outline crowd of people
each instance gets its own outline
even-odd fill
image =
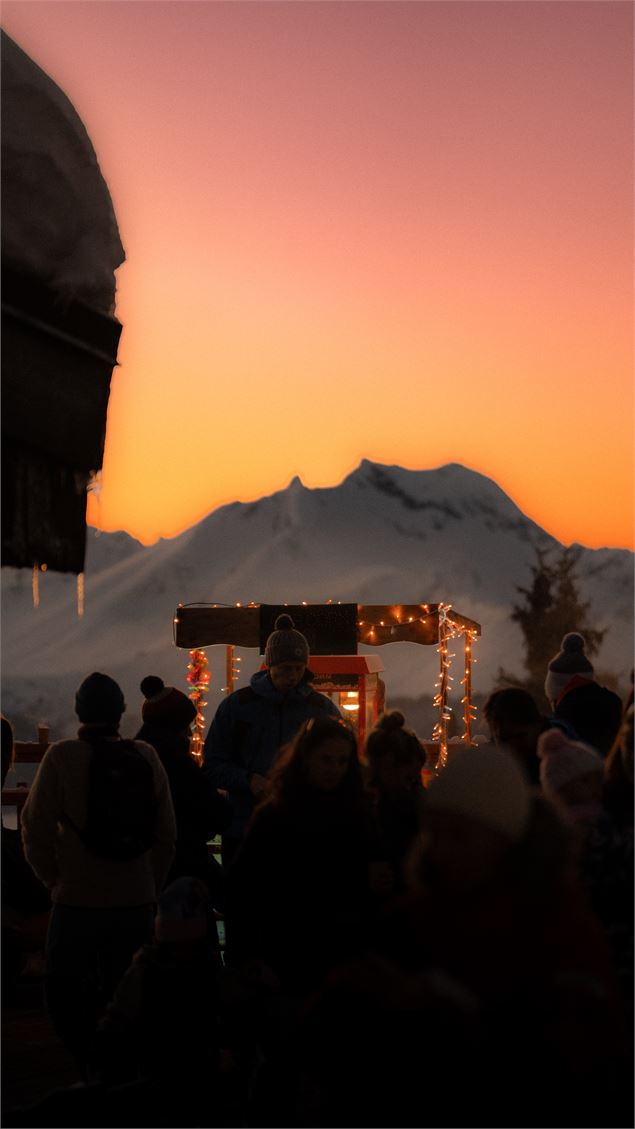
[[[266,642],[264,669],[220,704],[208,733],[201,767],[189,755],[194,706],[187,696],[153,675],[141,681],[143,726],[132,741],[119,737],[125,698],[114,679],[95,671],[77,690],[78,735],[48,746],[11,842],[11,871],[3,877],[3,979],[18,974],[36,933],[45,947],[44,997],[52,1024],[76,1060],[82,1084],[6,1115],[5,1125],[160,1126],[630,1126],[633,1119],[633,691],[624,700],[597,683],[580,634],[570,632],[545,673],[546,714],[523,688],[495,689],[483,709],[491,739],[481,745],[451,746],[447,763],[424,789],[422,743],[398,710],[384,710],[360,751],[354,729],[329,698],[313,689],[307,640],[283,614]],[[2,718],[3,782],[11,761],[12,727]],[[151,800],[151,834],[140,827],[144,787]],[[136,805],[128,815],[125,789],[135,786]],[[222,837],[222,866],[210,845]]]

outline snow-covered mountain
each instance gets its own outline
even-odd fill
[[[3,709],[29,736],[37,720],[48,720],[55,735],[74,729],[73,694],[83,676],[96,668],[112,674],[122,685],[129,705],[123,732],[132,733],[140,722],[140,679],[151,672],[185,689],[188,654],[173,644],[173,614],[178,602],[346,602],[369,603],[444,601],[483,625],[476,651],[474,690],[488,692],[500,666],[522,673],[522,636],[509,617],[517,586],[528,584],[536,546],[558,549],[560,544],[529,519],[492,480],[454,463],[432,471],[415,471],[363,461],[338,487],[309,490],[296,477],[286,489],[252,503],[225,505],[179,536],[145,548],[125,533],[99,534],[89,529],[83,618],[77,618],[75,577],[50,574],[42,576],[39,607],[34,610],[29,572],[3,569]],[[612,672],[624,687],[633,661],[633,554],[622,549],[581,550],[578,572],[582,597],[590,601],[594,625],[608,629],[601,652],[593,661],[598,672]],[[388,695],[414,697],[433,692],[438,660],[434,647],[392,643],[374,651],[384,662]],[[225,648],[209,648],[213,679],[208,714],[215,708],[224,686]],[[243,682],[261,661],[255,651],[242,651]]]

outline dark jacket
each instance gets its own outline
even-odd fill
[[[207,842],[226,829],[231,820],[231,808],[225,797],[220,794],[189,754],[189,740],[160,727],[144,724],[137,737],[154,747],[162,763],[168,778],[176,822],[177,834],[175,855],[167,881],[183,876],[197,877],[208,884],[213,903],[217,904],[219,878],[215,874],[215,869],[208,850]]]
[[[228,874],[226,912],[227,964],[239,967],[252,960],[261,960],[275,971],[285,991],[302,992],[314,987],[330,967],[355,957],[364,942],[371,906],[367,872],[375,848],[373,823],[365,806],[356,809],[343,805],[340,795],[315,792],[304,797],[290,811],[270,802],[257,810]]]
[[[559,698],[554,709],[554,719],[567,721],[574,729],[578,739],[591,745],[599,752],[602,757],[606,756],[614,741],[620,726],[622,715],[622,702],[617,694],[594,681],[581,679],[578,683],[572,683]]]
[[[234,837],[241,837],[255,805],[255,799],[250,790],[249,781],[252,774],[266,776],[280,747],[291,740],[303,723],[312,717],[325,716],[341,717],[339,710],[331,700],[311,688],[312,673],[307,670],[301,683],[284,697],[275,689],[266,670],[253,675],[248,686],[232,693],[220,703],[205,740],[203,770],[215,787],[227,789],[233,809],[233,819],[227,833]]]

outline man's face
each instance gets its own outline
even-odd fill
[[[274,686],[277,691],[284,694],[295,688],[301,681],[306,669],[305,663],[288,661],[290,662],[285,662],[279,663],[269,668],[269,675]]]

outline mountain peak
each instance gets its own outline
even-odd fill
[[[304,485],[299,475],[296,474],[291,480],[287,488],[288,491],[292,491],[296,492],[303,491],[307,489]]]

